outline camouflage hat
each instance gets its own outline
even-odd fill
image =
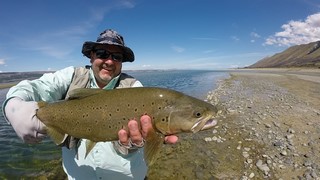
[[[96,42],[92,42],[90,41],[84,42],[82,49],[82,54],[89,58],[90,58],[90,54],[93,49],[94,51],[95,46],[98,45],[114,45],[119,47],[123,49],[124,53],[124,57],[123,62],[133,62],[134,60],[134,54],[132,50],[128,47],[125,46],[123,37],[115,31],[111,29],[106,29],[108,30],[103,31],[98,37]]]

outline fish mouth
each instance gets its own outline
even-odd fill
[[[212,128],[214,126],[217,124],[217,120],[211,117],[212,118],[200,119],[192,126],[191,130],[193,133],[197,133],[196,132]]]
[[[212,127],[216,125],[217,125],[217,120],[215,119],[209,119],[201,129],[202,130],[210,129]]]

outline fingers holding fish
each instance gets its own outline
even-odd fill
[[[153,128],[152,125],[150,116],[146,115],[143,115],[140,120],[141,121],[142,131],[142,135],[145,140],[148,132],[149,131]],[[170,144],[174,144],[178,141],[178,137],[175,135],[169,135],[165,137],[165,143]]]
[[[128,149],[135,148],[140,148],[144,146],[144,142],[145,142],[141,132],[139,128],[139,126],[136,120],[130,120],[128,123],[128,131],[127,131],[124,129],[119,130],[118,135],[119,139],[118,143],[119,145]]]
[[[174,135],[169,135],[165,137],[165,143],[170,144],[175,144],[178,140],[178,136]]]
[[[119,130],[118,134],[119,140],[119,144],[123,146],[128,146],[129,148],[129,137],[127,131],[123,129],[122,129],[120,130]]]
[[[142,134],[139,128],[138,122],[135,120],[130,120],[128,124],[129,134],[128,142],[134,146],[141,147],[143,147],[144,142]]]
[[[151,129],[152,129],[152,125],[150,116],[146,115],[142,115],[140,119],[142,132],[141,132],[144,139],[146,139],[148,131]]]

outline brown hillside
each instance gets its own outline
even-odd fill
[[[278,53],[270,57],[265,58],[261,60],[250,66],[248,67],[251,68],[261,68],[282,67],[319,67],[320,69],[320,41],[316,41],[318,42],[314,42],[307,44],[293,46],[280,53]]]

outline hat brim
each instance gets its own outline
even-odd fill
[[[87,41],[83,44],[82,51],[83,55],[89,58],[89,59],[91,58],[90,55],[91,51],[98,45],[113,45],[121,48],[124,52],[124,58],[122,62],[133,62],[134,60],[134,54],[132,50],[128,47],[120,45],[116,43],[103,43]]]

